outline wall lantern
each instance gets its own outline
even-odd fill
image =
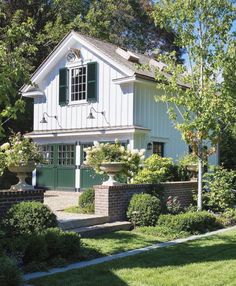
[[[148,151],[152,150],[152,143],[150,141],[147,145],[147,150],[150,150]]]
[[[46,124],[49,122],[47,121],[45,116],[47,116],[49,118],[54,118],[56,120],[59,127],[62,128],[62,127],[58,121],[58,117],[56,115],[52,116],[47,113],[48,112],[43,112],[43,116],[40,122],[42,124]]]
[[[93,112],[98,113],[96,114],[101,114],[104,118],[107,124],[110,125],[110,124],[107,120],[105,116],[105,111],[98,111],[94,109],[96,108],[91,107],[90,110],[89,114],[87,118],[88,119],[95,119],[94,114],[93,116]]]

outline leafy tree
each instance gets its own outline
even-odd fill
[[[208,156],[216,151],[217,145],[223,133],[236,119],[236,111],[235,113],[236,99],[235,87],[236,79],[236,43],[232,29],[232,24],[236,17],[235,8],[233,1],[225,0],[160,0],[156,5],[154,13],[154,17],[157,24],[164,28],[174,30],[177,36],[175,40],[176,44],[185,50],[188,66],[179,65],[176,61],[176,54],[173,52],[168,55],[159,55],[158,59],[164,61],[167,65],[163,72],[156,71],[157,88],[164,90],[164,94],[156,97],[158,101],[166,102],[170,118],[175,122],[175,126],[182,134],[183,139],[190,145],[194,153],[198,155],[198,210],[202,210],[202,168],[204,157]],[[208,151],[204,147],[208,145]]]
[[[34,22],[31,18],[27,18],[26,21],[22,21],[23,11],[17,11],[14,15],[10,24],[1,25],[0,32],[1,37],[0,42],[0,135],[3,131],[4,124],[10,119],[16,119],[18,111],[23,112],[25,104],[19,94],[19,89],[22,84],[29,82],[29,74],[32,68],[29,57],[35,55],[36,49],[32,41],[34,28]],[[0,23],[6,23],[6,14],[2,12],[0,15]]]
[[[83,0],[79,1],[71,0],[55,0],[51,3],[57,13],[56,19],[52,18],[52,20],[47,22],[42,33],[38,36],[40,43],[52,48],[61,39],[63,35],[74,29],[91,36],[99,38],[103,40],[141,52],[151,51],[157,48],[161,51],[170,51],[175,50],[180,58],[181,50],[174,43],[175,34],[171,31],[167,31],[155,26],[154,19],[152,15],[153,7],[153,1],[135,0],[123,0],[119,1],[107,0],[93,1],[95,0],[87,1]]]

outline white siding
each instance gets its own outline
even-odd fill
[[[94,113],[96,119],[92,120],[86,119],[89,113],[90,107],[94,107],[98,111],[104,111],[107,119],[111,126],[122,126],[133,125],[133,110],[132,106],[133,100],[133,88],[132,83],[122,88],[118,85],[115,85],[111,80],[125,76],[122,74],[112,66],[84,47],[77,44],[72,47],[81,49],[82,58],[86,61],[96,61],[98,64],[98,101],[90,104],[86,103],[76,104],[64,106],[59,106],[59,69],[66,65],[66,53],[60,62],[54,66],[49,73],[45,76],[43,81],[38,83],[40,89],[45,92],[45,98],[41,98],[35,99],[34,110],[34,130],[50,130],[61,129],[54,118],[45,118],[49,122],[46,124],[39,123],[45,111],[52,116],[58,116],[58,120],[63,129],[85,128],[98,127],[106,127],[108,126],[101,114]]]
[[[141,135],[139,134],[135,135],[135,148],[142,148],[146,147],[148,142],[156,141],[165,143],[165,156],[174,158],[175,160],[184,155],[183,154],[188,152],[187,146],[181,138],[181,134],[174,128],[168,116],[167,112],[167,108],[164,103],[156,102],[154,97],[159,91],[156,89],[155,84],[143,84],[139,83],[135,84],[134,101],[134,124],[150,129],[150,133],[146,135]]]

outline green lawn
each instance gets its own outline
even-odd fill
[[[41,286],[75,286],[79,285],[86,286],[125,286],[129,285],[138,286],[167,286],[217,286],[219,285],[236,286],[236,231],[234,230],[223,234],[167,248],[154,250],[143,254],[106,263],[100,265],[67,272],[36,280],[30,282],[30,284]]]
[[[133,249],[141,248],[150,245],[160,242],[171,240],[174,237],[168,236],[170,237],[161,237],[143,234],[141,233],[136,233],[133,231],[116,231],[118,232],[109,233],[92,238],[82,238],[83,245],[87,248],[93,249],[103,256],[106,255],[127,251]]]

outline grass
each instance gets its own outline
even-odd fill
[[[72,213],[85,214],[93,214],[94,212],[89,209],[85,208],[81,208],[80,206],[72,206],[67,208],[66,209],[65,207],[64,212]]]
[[[82,241],[85,247],[94,249],[103,255],[108,255],[121,252],[143,247],[167,240],[166,238],[160,237],[136,233],[133,231],[127,232],[129,231],[117,231],[117,232],[105,234],[97,237],[91,238],[83,238]]]
[[[111,286],[158,286],[210,286],[221,286],[225,285],[230,286],[236,285],[236,230],[226,233],[166,248],[159,249],[135,256],[117,260],[107,263],[55,275],[31,281],[29,283],[38,286],[65,286],[75,286],[79,285],[84,286]]]

